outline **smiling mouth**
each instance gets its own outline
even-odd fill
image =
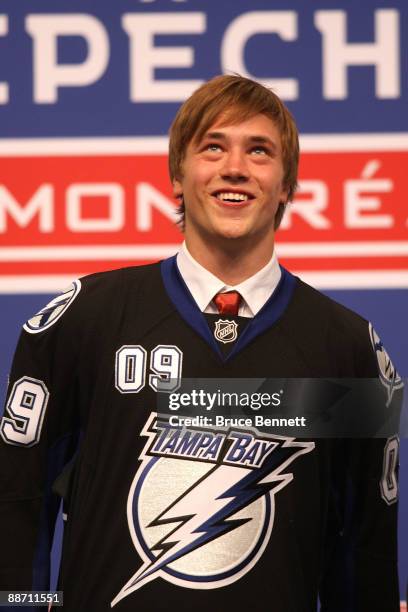
[[[241,205],[246,203],[253,198],[249,195],[245,193],[239,193],[233,192],[221,191],[213,194],[213,197],[220,202],[226,205],[233,206]]]

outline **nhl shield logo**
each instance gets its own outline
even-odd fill
[[[215,328],[214,335],[217,340],[223,343],[227,343],[235,341],[237,337],[237,329],[238,325],[235,321],[231,320],[224,320],[220,319],[215,322]]]

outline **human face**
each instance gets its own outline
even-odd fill
[[[173,183],[175,197],[183,197],[185,208],[185,238],[191,253],[198,241],[210,247],[218,242],[234,241],[240,244],[246,241],[261,245],[264,241],[272,253],[275,216],[279,203],[287,201],[287,192],[283,186],[283,170],[280,132],[271,119],[261,113],[239,124],[227,124],[222,118],[212,125],[200,141],[189,143],[183,163],[183,176]]]

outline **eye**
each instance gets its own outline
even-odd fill
[[[219,144],[215,143],[210,143],[205,145],[205,150],[208,151],[213,152],[217,152],[221,151],[221,147]]]
[[[268,149],[263,146],[257,145],[251,149],[251,153],[253,153],[257,155],[267,155],[268,153]]]

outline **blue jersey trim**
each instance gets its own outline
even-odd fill
[[[176,255],[161,262],[161,272],[165,289],[171,301],[185,322],[191,327],[204,339],[223,362],[228,362],[253,340],[276,322],[282,316],[290,301],[298,279],[281,266],[281,278],[274,292],[259,312],[251,320],[239,337],[231,351],[228,355],[223,355],[211,331],[203,314],[198,307],[179,271],[176,260]]]
[[[169,297],[179,313],[189,326],[193,328],[211,347],[214,350],[221,360],[223,360],[223,356],[221,351],[211,333],[210,329],[204,316],[198,307],[193,297],[183,279],[179,271],[176,261],[176,255],[161,262],[161,270],[164,286]]]
[[[67,455],[73,444],[76,444],[77,438],[77,432],[75,431],[66,435],[56,442],[49,450],[47,456],[47,469],[44,495],[39,522],[39,527],[33,559],[32,576],[32,590],[50,590],[50,571],[51,565],[50,554],[52,546],[55,524],[61,502],[61,498],[55,494],[52,490],[53,483],[62,470],[67,461]]]

